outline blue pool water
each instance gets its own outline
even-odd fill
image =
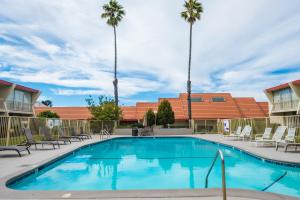
[[[264,162],[261,160],[234,149],[213,143],[194,138],[182,137],[174,137],[170,138],[122,138],[110,140],[86,147],[68,156],[45,167],[37,172],[22,178],[8,185],[8,187],[19,190],[116,190],[171,189],[183,189],[204,188],[206,174],[211,163],[218,149],[222,150],[225,156],[226,172],[226,180],[228,188],[238,188],[256,190],[262,190],[271,185],[266,191],[271,192],[300,197],[300,168],[291,167]],[[219,159],[212,171],[209,181],[208,188],[221,188],[221,163]],[[286,173],[284,177],[275,183],[273,182]]]

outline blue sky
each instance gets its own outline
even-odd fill
[[[114,56],[112,28],[108,27],[100,17],[101,7],[107,1],[91,0],[44,0],[0,0],[0,78],[38,89],[42,91],[41,99],[51,99],[55,106],[81,106],[86,105],[84,99],[89,95],[113,95],[113,62]],[[202,0],[204,11],[200,22],[194,24],[192,70],[192,82],[193,92],[229,92],[236,96],[251,96],[259,100],[266,100],[262,90],[271,86],[300,78],[300,0]],[[188,48],[188,25],[180,17],[183,0],[120,0],[121,4],[125,7],[127,14],[117,30],[118,37],[119,83],[120,100],[122,105],[132,105],[137,101],[154,101],[159,97],[176,97],[178,93],[186,91]]]

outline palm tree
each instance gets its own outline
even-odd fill
[[[187,97],[188,103],[188,110],[189,124],[190,129],[191,127],[192,112],[191,107],[191,82],[190,78],[191,66],[191,62],[192,42],[192,28],[194,23],[198,20],[200,20],[201,14],[203,11],[202,4],[196,0],[186,0],[184,4],[184,10],[185,11],[181,12],[181,17],[185,19],[184,20],[188,22],[190,26],[190,30],[189,47],[189,55],[188,72],[188,76],[187,87],[188,99]]]
[[[106,19],[108,20],[106,21],[108,25],[113,27],[114,33],[115,56],[114,75],[114,82],[113,80],[114,89],[115,103],[117,107],[118,105],[118,88],[117,69],[117,49],[116,32],[116,28],[123,18],[125,14],[125,11],[121,5],[115,0],[110,0],[108,4],[103,5],[103,7],[104,13],[101,14],[101,18]]]

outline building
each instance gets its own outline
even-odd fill
[[[282,84],[274,87],[269,88],[265,90],[265,93],[269,100],[269,112],[270,116],[284,116],[300,114],[300,80],[296,80],[291,82]]]
[[[254,98],[248,97],[234,97],[229,93],[194,93],[192,96],[192,117],[194,126],[198,130],[212,130],[216,129],[218,119],[250,118],[267,117],[268,115],[268,102],[257,102]],[[181,127],[188,127],[187,94],[185,93],[181,93],[178,98],[161,98],[156,102],[137,102],[135,106],[122,106],[122,118],[121,123],[131,123],[142,122],[145,114],[150,107],[155,112],[156,112],[161,101],[165,99],[171,103],[175,116],[175,124],[172,126]],[[37,107],[36,112],[38,113],[46,109],[50,109],[59,114],[61,118],[68,119],[88,119],[92,116],[86,107],[57,107],[49,108]]]
[[[29,116],[31,117],[35,115],[34,111],[33,106],[40,94],[41,93],[37,90],[20,85],[9,82],[8,81],[0,80],[0,116]]]

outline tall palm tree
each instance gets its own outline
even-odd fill
[[[189,47],[189,53],[188,72],[187,90],[188,96],[187,100],[188,102],[188,111],[189,123],[189,127],[191,127],[192,112],[191,107],[191,82],[190,77],[191,67],[191,63],[192,43],[192,32],[193,24],[198,20],[200,20],[201,14],[203,11],[202,4],[196,0],[186,0],[184,4],[184,10],[185,11],[181,12],[181,17],[185,19],[184,20],[188,22],[190,26],[190,30]]]
[[[116,28],[123,18],[125,14],[125,11],[121,5],[115,0],[110,0],[108,4],[103,5],[103,10],[105,11],[101,14],[101,18],[108,20],[106,21],[108,25],[113,27],[114,33],[114,42],[115,52],[114,79],[113,83],[114,87],[114,91],[115,101],[116,106],[118,106],[118,88],[117,69],[117,47],[116,32]]]

